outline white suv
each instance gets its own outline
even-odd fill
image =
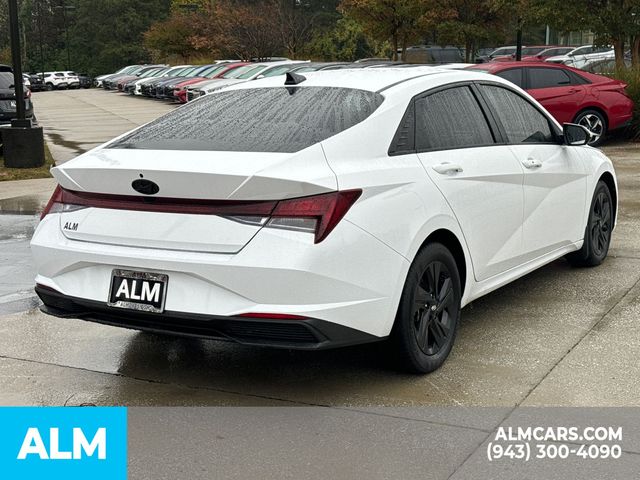
[[[78,76],[74,72],[68,71],[59,71],[55,72],[44,72],[44,82],[47,90],[61,89],[70,88],[77,88],[79,85],[79,81]]]
[[[78,74],[72,71],[64,71],[60,73],[64,74],[68,84],[68,88],[79,88],[80,84]]]

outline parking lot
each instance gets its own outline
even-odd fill
[[[38,120],[44,127],[49,148],[57,163],[62,163],[108,140],[150,121],[174,108],[174,104],[162,102],[152,102],[145,98],[124,96],[99,89],[78,89],[50,92],[41,92],[34,94],[34,103]]]
[[[218,342],[153,335],[74,320],[48,317],[35,308],[37,301],[28,286],[33,273],[27,244],[37,220],[35,214],[53,187],[51,180],[36,181],[25,189],[15,184],[0,184],[1,269],[0,276],[0,404],[64,405],[319,405],[331,407],[453,405],[506,406],[640,406],[637,393],[640,387],[640,232],[640,148],[632,143],[615,143],[604,147],[616,165],[621,191],[620,213],[609,257],[600,268],[574,269],[561,259],[465,307],[461,330],[451,357],[439,371],[426,376],[402,375],[389,366],[384,345],[378,344],[331,351],[313,352],[261,349]],[[174,105],[97,90],[44,92],[34,96],[37,115],[46,132],[54,158],[60,162],[172,109]]]

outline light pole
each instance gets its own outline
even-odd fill
[[[2,130],[2,135],[5,167],[25,168],[32,167],[38,167],[44,164],[44,143],[42,127],[33,127],[30,119],[26,118],[25,98],[22,75],[20,37],[19,29],[17,0],[8,0],[9,12],[10,41],[13,66],[14,85],[16,109],[16,119],[11,120],[11,126]]]
[[[45,83],[44,76],[45,69],[44,46],[43,36],[42,15],[42,8],[41,1],[36,1],[36,10],[39,41],[40,58],[41,68],[40,76],[42,81],[43,87]]]
[[[71,70],[70,52],[69,45],[69,37],[67,17],[67,11],[71,11],[75,10],[75,6],[67,5],[63,1],[63,5],[55,6],[54,9],[61,9],[63,13],[63,25],[65,32],[65,46],[67,58],[67,70]]]

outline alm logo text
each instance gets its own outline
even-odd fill
[[[72,451],[60,450],[60,432],[58,428],[49,428],[49,444],[47,448],[38,428],[30,427],[27,431],[17,457],[18,460],[25,460],[31,456],[38,456],[42,460],[82,460],[84,451],[84,457],[92,457],[97,453],[98,460],[106,460],[107,456],[106,433],[106,428],[99,427],[90,442],[81,428],[72,428]]]

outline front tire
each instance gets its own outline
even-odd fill
[[[607,123],[606,119],[602,113],[596,110],[589,109],[581,112],[576,116],[573,123],[581,125],[587,128],[592,134],[592,139],[588,144],[594,147],[599,146],[604,141],[607,131]]]
[[[596,187],[592,200],[589,212],[589,216],[585,232],[583,245],[581,249],[566,256],[567,260],[574,266],[585,267],[591,267],[600,265],[607,256],[612,234],[614,213],[612,196],[608,186],[603,181],[599,181]]]
[[[410,268],[401,298],[391,337],[394,355],[404,369],[414,373],[429,373],[439,368],[447,358],[452,348],[459,327],[461,292],[460,277],[456,263],[451,253],[443,244],[432,243],[425,246],[419,253]]]

